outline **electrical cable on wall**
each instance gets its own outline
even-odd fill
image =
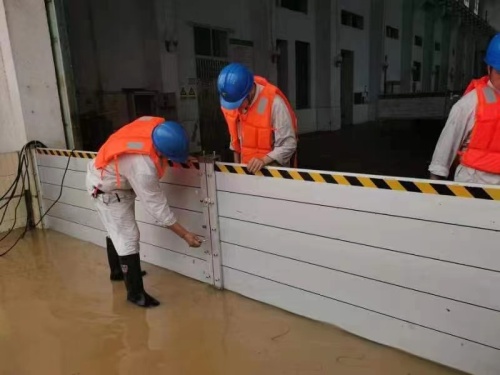
[[[32,149],[40,147],[47,148],[44,144],[38,141],[32,141],[24,145],[18,156],[18,165],[16,177],[5,193],[2,194],[0,201],[6,200],[6,202],[0,206],[0,210],[4,209],[0,219],[0,225],[2,224],[11,203],[15,201],[15,198],[18,198],[17,202],[14,209],[14,220],[8,231],[0,238],[0,243],[3,241],[13,232],[18,220],[17,215],[17,211],[25,192],[25,188],[26,186],[31,195],[31,183],[29,174],[30,162],[29,154]],[[59,194],[57,198],[34,225],[34,227],[38,226],[43,219],[61,198],[63,191],[65,178],[67,173],[74,150],[72,150],[68,158],[62,179]],[[0,257],[4,256],[12,250],[26,234],[30,226],[28,216],[22,232],[10,247],[5,251],[0,253]],[[17,188],[21,182],[21,193],[17,197],[16,195]]]

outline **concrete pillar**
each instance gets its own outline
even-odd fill
[[[161,73],[161,91],[165,93],[170,92],[178,92],[179,88],[178,59],[178,55],[176,52],[177,47],[175,43],[179,44],[178,21],[177,9],[175,0],[155,0],[155,12],[158,34],[158,45],[161,65],[160,69]],[[167,48],[171,49],[168,52]]]
[[[422,92],[430,92],[432,89],[432,75],[434,63],[434,57],[435,39],[434,35],[435,25],[434,27],[438,14],[438,8],[433,6],[427,5],[425,9],[425,30],[423,44],[423,60],[422,83]]]
[[[401,93],[407,93],[411,92],[412,72],[412,61],[413,39],[413,30],[414,0],[402,0],[403,4],[402,9],[403,14],[402,16],[401,59]]]
[[[249,0],[247,4],[248,8],[248,18],[259,21],[253,24],[251,32],[252,39],[254,43],[254,69],[255,73],[266,77],[275,82],[277,78],[276,68],[272,61],[271,56],[273,44],[271,44],[276,42],[276,7],[275,2],[264,0]]]
[[[332,0],[331,4],[330,15],[331,24],[330,31],[331,52],[330,57],[330,72],[331,70],[330,81],[331,103],[330,105],[331,111],[330,119],[331,117],[331,125],[330,130],[337,130],[341,128],[341,69],[336,63],[341,53],[340,48],[340,0]]]
[[[449,72],[450,51],[451,31],[451,19],[449,15],[445,15],[442,19],[442,27],[441,50],[441,73],[439,87],[439,91],[447,91],[448,86]]]
[[[467,45],[466,36],[466,31],[465,27],[462,23],[458,30],[458,35],[456,49],[456,66],[455,73],[454,90],[458,90],[462,89],[464,84],[465,78],[465,62]]]
[[[0,129],[2,129],[2,137],[0,137],[0,153],[5,153],[20,150],[27,140],[26,131],[24,125],[21,100],[19,93],[12,48],[11,49],[10,37],[7,22],[6,14],[3,0],[0,0],[0,99]]]
[[[18,151],[27,140],[39,140],[51,147],[65,148],[66,144],[53,57],[44,0],[0,0],[0,52],[4,67],[0,67],[0,126],[2,133],[0,140],[0,152]]]
[[[384,61],[384,43],[385,39],[384,26],[384,18],[385,0],[371,0],[370,17],[370,36],[369,57],[370,61],[369,88],[369,94],[368,98],[369,104],[369,109],[368,118],[371,122],[377,118],[378,99],[381,91],[382,68]]]
[[[315,1],[315,13],[316,17],[315,21],[316,27],[315,33],[316,51],[316,56],[312,60],[316,65],[316,75],[315,79],[316,83],[316,103],[315,105],[317,114],[316,127],[317,131],[326,131],[330,129],[331,123],[331,115],[330,111],[331,101],[330,79],[333,69],[331,63],[331,16],[331,1]]]

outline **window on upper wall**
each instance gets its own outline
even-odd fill
[[[283,8],[307,14],[308,12],[308,1],[306,0],[277,0],[277,5]]]
[[[389,38],[398,40],[399,38],[399,29],[390,26],[386,26],[386,37]]]
[[[364,17],[348,11],[342,10],[341,15],[341,23],[344,25],[363,30],[364,28]]]
[[[463,2],[466,7],[469,7],[470,3],[470,0],[464,0]]]
[[[296,108],[301,109],[310,108],[311,77],[310,60],[310,44],[306,42],[296,41],[295,44],[295,58],[296,80]]]
[[[421,36],[419,36],[415,35],[414,38],[414,45],[417,46],[421,47],[423,44],[423,40]]]
[[[474,7],[474,14],[477,15],[479,14],[479,4],[481,0],[475,0]]]
[[[435,51],[439,51],[437,52],[441,51],[441,44],[439,42],[435,42]]]
[[[203,27],[194,26],[194,34],[195,54],[202,56],[208,56],[226,58],[228,55],[228,35],[227,31],[220,30]]]

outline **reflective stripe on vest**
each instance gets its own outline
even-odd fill
[[[496,102],[497,100],[497,98],[495,92],[491,87],[487,86],[482,88],[483,93],[486,100],[486,103],[491,104]]]

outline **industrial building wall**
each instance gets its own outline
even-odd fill
[[[178,40],[177,52],[173,53],[177,66],[173,66],[169,72],[168,80],[173,81],[177,83],[178,112],[180,121],[182,121],[191,137],[199,137],[200,116],[207,116],[207,114],[199,114],[199,97],[181,97],[179,91],[183,89],[187,91],[191,89],[198,91],[198,75],[196,67],[197,59],[195,48],[194,27],[199,26],[228,32],[228,39],[236,39],[248,41],[253,41],[252,28],[253,24],[250,16],[249,2],[245,0],[232,1],[224,0],[217,0],[210,3],[200,0],[192,1],[178,1],[172,9],[175,13],[169,18],[175,25],[169,29],[168,37]],[[256,44],[253,48],[254,55],[253,60],[256,66],[260,66],[257,51],[258,46]],[[207,60],[227,60],[227,57],[218,59],[214,57],[206,56]],[[266,75],[269,71],[260,69],[256,72]],[[219,110],[216,100],[213,104],[215,112]],[[267,8],[264,3],[264,13]],[[212,84],[215,89],[215,80]],[[208,70],[203,74],[209,74]],[[267,27],[264,21],[263,26]]]
[[[288,41],[288,64],[289,68],[288,83],[288,97],[293,107],[298,109],[296,111],[298,119],[300,132],[304,133],[317,131],[316,117],[316,113],[318,109],[316,103],[316,91],[317,77],[328,77],[330,74],[323,74],[317,71],[315,62],[316,56],[316,24],[315,22],[317,9],[315,5],[316,1],[308,1],[308,10],[307,14],[300,12],[290,10],[285,8],[277,7],[275,20],[276,24],[276,35],[277,39]],[[296,53],[295,45],[296,41],[309,43],[310,48],[309,75],[309,90],[310,94],[309,103],[309,108],[297,108]]]
[[[16,137],[16,142],[5,149],[0,149],[0,152],[19,150],[26,140],[39,140],[53,147],[65,147],[66,143],[61,113],[53,58],[51,48],[51,42],[45,10],[45,2],[41,0],[2,0],[4,6],[0,10],[0,18],[5,17],[8,33],[5,32],[5,27],[0,25],[4,32],[0,33],[2,40],[2,54],[5,58],[6,70],[9,92],[5,97],[9,97],[13,115],[9,120],[13,122],[12,129],[20,135]],[[4,96],[1,92],[2,102]],[[8,139],[13,135],[7,135]]]
[[[39,140],[50,146],[65,147],[65,136],[62,122],[54,67],[51,49],[50,36],[45,15],[44,0],[0,0],[0,195],[5,195],[18,174],[18,153],[29,140]],[[14,191],[9,191],[9,197],[13,192],[13,198],[7,206],[7,199],[0,199],[0,217],[0,233],[11,229],[25,226],[27,214],[22,183],[21,180]],[[35,188],[33,190],[34,206],[34,215],[38,214]],[[30,175],[32,188],[34,186],[33,176]]]
[[[158,36],[153,2],[140,3],[134,0],[117,1],[78,0],[66,2],[68,32],[70,45],[77,48],[71,48],[74,78],[77,91],[78,107],[82,127],[91,126],[91,122],[101,122],[100,115],[110,121],[112,127],[117,128],[128,121],[127,99],[122,89],[160,90],[162,84],[160,70],[160,42]]]
[[[398,93],[400,88],[398,83],[401,79],[401,54],[402,22],[402,2],[399,0],[385,0],[384,15],[385,56],[387,56],[387,62],[388,66],[387,71],[387,82],[394,82],[394,91],[389,90],[388,93]],[[388,37],[386,33],[386,27],[388,26],[397,30],[398,37]],[[383,84],[382,86],[382,93],[383,91]]]
[[[363,0],[339,0],[339,13],[336,21],[340,23],[340,37],[339,52],[342,50],[354,51],[354,73],[353,92],[364,96],[368,93],[370,74],[370,52],[369,47],[370,33],[370,4]],[[363,17],[364,21],[363,29],[359,29],[341,24],[341,14],[342,10],[348,11]],[[356,124],[368,121],[368,104],[354,104],[353,117],[353,123]]]
[[[6,15],[3,1],[0,1],[0,99],[0,129],[2,129],[2,135],[0,138],[0,152],[5,153],[19,150],[26,141],[26,132],[23,126],[19,126],[22,122],[22,109],[17,85],[17,81],[8,28]]]

